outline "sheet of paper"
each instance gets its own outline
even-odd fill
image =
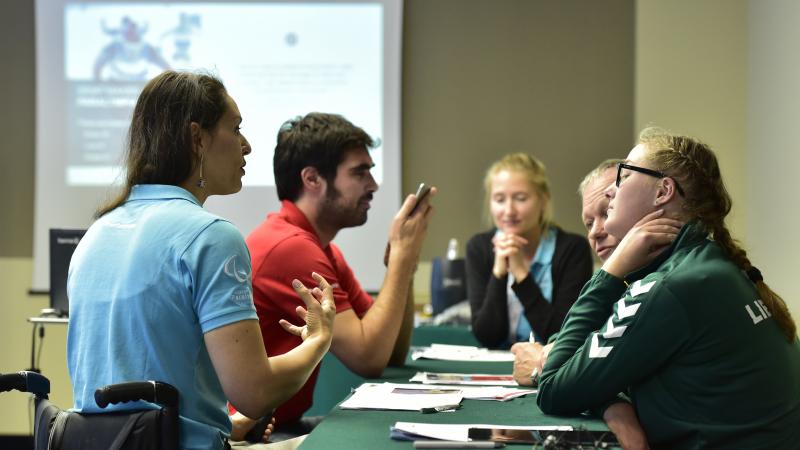
[[[412,353],[412,359],[428,359],[452,361],[474,361],[493,362],[514,361],[514,356],[510,351],[492,350],[471,346],[467,346],[440,344],[433,344],[429,347],[423,347],[416,350]]]
[[[449,387],[445,390],[426,385],[424,389],[411,389],[389,383],[365,383],[358,387],[350,398],[343,402],[340,407],[344,409],[368,409],[420,411],[430,409],[443,411],[458,408],[464,396],[460,390]],[[409,385],[418,387],[421,385]]]
[[[467,431],[471,428],[496,428],[526,430],[551,431],[572,431],[572,426],[513,426],[498,424],[438,424],[406,422],[396,422],[393,428],[426,438],[465,442],[469,440]]]
[[[418,372],[408,381],[419,382],[425,384],[467,385],[511,386],[518,386],[512,375],[475,374],[451,373]]]
[[[418,390],[425,391],[431,389],[435,389],[438,391],[449,391],[460,392],[465,399],[480,400],[507,401],[524,395],[536,393],[538,390],[530,389],[514,388],[499,386],[465,386],[443,385],[405,384],[394,383],[390,385],[396,389],[405,390]]]

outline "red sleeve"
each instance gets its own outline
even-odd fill
[[[373,305],[373,298],[363,290],[353,274],[352,270],[346,262],[343,255],[336,245],[330,244],[331,250],[334,261],[337,267],[338,279],[341,289],[347,293],[348,301],[356,314],[359,318],[363,318],[367,311]],[[340,312],[337,302],[337,312]]]

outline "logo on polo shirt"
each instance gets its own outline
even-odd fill
[[[233,255],[228,258],[224,264],[224,273],[229,276],[235,279],[240,283],[247,282],[250,278],[250,274],[242,265],[238,260],[238,255]]]

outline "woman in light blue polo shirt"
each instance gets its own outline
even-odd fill
[[[296,281],[294,286],[307,305],[306,326],[298,327],[285,323],[285,329],[305,339],[301,345],[285,355],[267,358],[252,301],[249,254],[240,232],[229,222],[206,211],[202,206],[208,196],[233,194],[241,189],[246,156],[252,149],[240,130],[241,114],[220,80],[208,75],[167,71],[147,82],[134,108],[127,145],[125,183],[119,196],[98,211],[97,218],[75,251],[69,272],[70,322],[68,334],[68,364],[77,411],[102,412],[95,404],[92,392],[103,385],[138,380],[159,380],[176,386],[180,393],[180,445],[186,449],[223,449],[231,429],[226,407],[226,399],[247,416],[260,417],[293,395],[305,382],[330,345],[332,323],[335,312],[330,286],[318,276],[319,289],[309,290]],[[142,404],[111,406],[108,410],[150,407]]]

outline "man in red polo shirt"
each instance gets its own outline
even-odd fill
[[[278,196],[282,203],[281,211],[271,215],[246,238],[252,259],[253,293],[267,353],[272,356],[283,354],[300,344],[300,339],[286,332],[279,324],[279,320],[296,321],[296,309],[302,305],[291,286],[291,280],[296,278],[308,285],[313,283],[311,272],[319,273],[333,286],[337,312],[330,350],[352,371],[364,377],[378,377],[388,364],[403,365],[408,350],[413,322],[413,297],[411,283],[432,211],[428,195],[412,214],[416,198],[410,194],[394,218],[389,230],[390,250],[385,278],[379,295],[373,300],[361,287],[337,246],[331,242],[341,229],[364,225],[374,192],[379,188],[370,171],[374,164],[367,150],[375,145],[369,135],[342,117],[334,114],[312,113],[289,121],[280,128],[273,163]],[[276,410],[275,434],[305,434],[316,424],[300,419],[312,403],[312,396],[318,373],[318,366],[305,386],[293,397]]]

